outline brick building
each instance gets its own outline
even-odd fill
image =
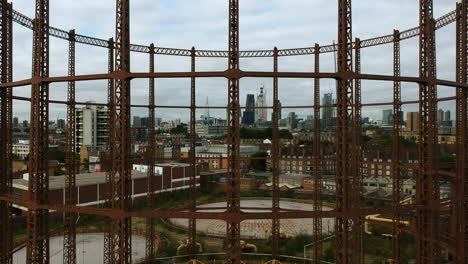
[[[90,206],[104,203],[108,196],[108,185],[105,172],[100,172],[96,173],[76,174],[76,181],[77,204],[81,206]],[[155,166],[156,173],[153,184],[154,184],[156,193],[185,189],[189,187],[191,170],[189,164],[177,163],[171,163],[167,164],[159,164]],[[144,170],[144,165],[134,165],[131,174],[131,194],[132,200],[141,197],[146,197],[147,193],[147,174]],[[65,176],[49,177],[49,202],[52,204],[65,204]],[[23,178],[13,180],[13,194],[25,200],[29,199],[30,193],[28,190],[28,173]],[[200,175],[196,175],[198,187],[200,184]],[[25,208],[14,205],[23,211]]]

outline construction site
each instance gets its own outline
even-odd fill
[[[337,28],[326,28],[336,33],[336,42],[292,49],[240,50],[240,0],[223,0],[228,17],[226,50],[163,48],[150,43],[134,45],[130,33],[130,7],[130,0],[115,0],[115,34],[104,40],[50,24],[50,7],[55,1],[35,0],[34,17],[28,17],[6,0],[0,0],[0,264],[25,263],[227,263],[231,264],[330,263],[445,263],[468,264],[468,0],[453,1],[453,10],[435,18],[433,0],[417,0],[419,24],[366,39],[353,35],[352,4],[353,0],[337,0]],[[189,105],[157,104],[156,83],[162,79],[187,79]],[[13,61],[16,27],[31,34],[33,43],[20,43],[32,47],[31,78],[17,79],[12,75],[19,62]],[[376,46],[390,50],[392,71],[382,74],[362,72],[361,52]],[[228,105],[216,106],[200,105],[198,81],[212,78],[222,79],[227,83],[223,97]],[[310,80],[310,95],[306,105],[280,104],[281,81]],[[90,74],[76,74],[77,61],[92,59],[85,54],[76,55],[77,45],[101,50],[109,70]],[[272,85],[271,94],[262,86],[257,104],[241,103],[241,79],[268,78]],[[51,38],[67,43],[66,76],[51,76]],[[166,133],[159,129],[158,111],[182,109],[188,113],[186,131],[181,133],[180,118]],[[86,147],[84,118],[90,110],[99,111],[100,132],[96,132],[99,150]],[[401,44],[417,42],[417,76],[407,75],[402,63]],[[107,96],[100,102],[77,100],[81,82],[99,82]],[[155,71],[159,56],[188,58],[191,71]],[[59,140],[51,136],[50,113],[56,104],[67,110]],[[438,79],[438,51],[453,55],[454,77],[449,79]],[[310,122],[310,128],[298,129],[294,112],[286,118],[289,131],[281,124],[281,110],[308,109],[311,113],[302,123]],[[383,124],[364,125],[363,108],[388,107]],[[368,81],[386,83],[389,100],[371,101],[365,99],[373,90],[363,88]],[[281,71],[281,58],[306,58],[314,67],[291,71]],[[13,115],[17,103],[27,103],[30,126],[20,132]],[[268,59],[269,71],[246,70],[240,62]],[[201,60],[222,60],[228,67],[210,71],[200,71]],[[325,92],[320,80],[330,80],[336,99],[327,104],[320,100]],[[146,59],[145,72],[131,71],[130,57],[135,54]],[[145,126],[132,124],[132,112],[138,108],[148,112]],[[133,85],[138,80],[146,84],[145,104],[132,100],[138,94]],[[66,98],[57,99],[53,94],[57,86],[66,87]],[[209,110],[226,115],[226,123],[210,118]],[[64,162],[51,162],[62,145]],[[250,110],[261,121],[247,127]],[[199,111],[206,111],[205,124],[197,126]],[[323,122],[320,117],[328,109],[333,109],[332,117]],[[20,157],[12,146],[28,146]],[[453,108],[454,120],[444,112],[441,107]],[[443,45],[450,38],[456,49],[448,50]],[[335,71],[322,71],[326,63],[335,65]],[[451,33],[437,38],[440,31],[452,27]],[[18,95],[18,89],[30,90],[29,96]],[[260,131],[266,135],[245,135]],[[405,124],[403,109],[409,113]]]

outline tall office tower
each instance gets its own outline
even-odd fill
[[[393,111],[392,109],[382,110],[382,124],[388,126],[389,126],[393,124]]]
[[[13,120],[13,128],[18,128],[19,126],[19,121],[18,117],[14,117]]]
[[[22,128],[28,128],[29,126],[29,122],[26,120],[25,119],[22,123]]]
[[[253,108],[251,109],[245,109],[243,113],[242,120],[242,124],[246,125],[250,125],[254,124],[255,120],[255,111]],[[255,107],[255,95],[253,94],[247,94],[246,99],[246,107],[251,107]]]
[[[142,117],[141,120],[141,127],[146,128],[148,128],[149,124],[149,118],[147,117]]]
[[[440,126],[442,123],[443,120],[444,122],[444,111],[441,109],[438,110],[437,121]]]
[[[411,131],[418,131],[419,129],[419,122],[420,116],[419,112],[407,112],[406,128]]]
[[[78,153],[82,145],[86,146],[92,150],[104,150],[109,136],[109,129],[108,125],[109,119],[109,109],[105,106],[88,105],[76,109],[76,114],[75,118],[76,122],[76,148]]]
[[[162,118],[155,118],[155,123],[156,127],[161,127],[162,123]]]
[[[281,102],[282,101],[278,100],[278,108],[279,106],[278,113],[278,120],[281,120],[282,118],[282,110],[281,105],[282,107]]]
[[[334,110],[332,106],[333,106],[333,97],[332,93],[327,93],[323,95],[322,102],[322,106],[326,106],[322,108],[322,120],[324,128],[329,128],[333,126],[334,126]]]
[[[258,94],[256,103],[256,107],[260,107],[256,109],[255,110],[255,121],[267,121],[267,108],[261,108],[267,106],[266,101],[266,91],[264,91],[264,87],[263,84],[260,88],[260,94]]]
[[[444,121],[451,121],[451,114],[450,110],[446,110],[444,116]]]
[[[139,128],[140,126],[141,128],[141,117],[139,116],[133,116],[133,127]]]
[[[57,128],[63,130],[67,129],[66,128],[66,123],[64,119],[58,119],[57,122]]]
[[[295,112],[289,112],[287,120],[287,126],[290,128],[288,129],[293,129],[297,128],[297,125]]]

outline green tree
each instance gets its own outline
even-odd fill
[[[292,139],[293,137],[289,130],[285,129],[280,129],[279,132],[279,138],[284,139]]]
[[[334,252],[333,248],[329,247],[325,249],[322,259],[325,261],[332,262],[336,261],[335,260],[335,250]]]
[[[273,129],[271,128],[260,129],[252,128],[248,128],[242,127],[240,130],[240,137],[244,139],[271,139],[273,135]],[[293,137],[289,130],[285,129],[280,129],[278,133],[279,137],[279,138],[288,139],[292,139]]]
[[[170,134],[187,134],[187,126],[181,125],[176,126],[178,127],[173,128],[170,130]]]
[[[266,159],[255,159],[251,160],[251,167],[253,170],[260,171],[265,171],[266,169]],[[257,152],[253,154],[252,153],[251,157],[256,158],[264,158],[268,156],[268,153],[264,152]]]

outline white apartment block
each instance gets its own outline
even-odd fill
[[[76,109],[76,148],[78,153],[82,145],[86,146],[92,150],[101,150],[105,148],[109,135],[108,123],[109,117],[109,109],[105,106],[86,105],[86,106]]]
[[[30,144],[29,140],[18,140],[20,141],[16,144],[13,144],[12,147],[12,154],[16,155],[17,156],[21,159],[25,159],[28,156],[30,149],[29,143]]]

